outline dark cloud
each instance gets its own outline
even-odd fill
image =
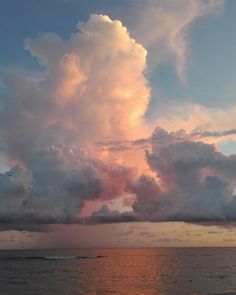
[[[223,231],[212,230],[207,232],[209,233],[207,234],[220,234],[225,233]]]
[[[187,240],[176,238],[171,239],[173,238],[161,238],[163,239],[158,239],[158,242],[172,243],[179,242],[186,242]]]
[[[71,154],[61,149],[54,147],[32,153],[28,163],[29,169],[24,169],[17,166],[0,175],[0,217],[1,229],[29,229],[36,230],[43,225],[50,224],[65,223],[69,224],[78,223],[88,224],[145,221],[157,222],[166,221],[180,221],[198,223],[203,225],[214,224],[225,227],[230,222],[236,221],[236,198],[234,194],[236,169],[236,155],[226,156],[219,152],[214,145],[194,141],[186,138],[186,133],[182,131],[169,133],[158,127],[151,136],[151,150],[146,151],[146,160],[151,170],[155,173],[156,177],[142,175],[137,180],[137,171],[133,168],[112,164],[108,165],[98,160],[90,158],[82,153],[75,154],[75,149]],[[111,200],[120,196],[125,193],[134,195],[133,211],[126,212],[112,211],[104,205],[100,210],[85,218],[78,216],[87,200]]]
[[[34,153],[31,158],[28,169],[24,169],[19,166],[15,166],[8,171],[0,174],[0,230],[8,230],[49,231],[45,224],[70,224],[82,222],[79,215],[86,201],[99,199],[100,200],[106,200],[113,199],[120,196],[124,191],[129,192],[131,190],[136,178],[136,173],[135,169],[114,164],[108,165],[96,159],[91,159],[80,154],[78,154],[70,159],[67,152],[62,149],[52,147],[46,150]],[[108,216],[104,215],[101,210],[100,215],[91,217],[91,222],[117,222],[133,220],[132,214],[111,214]],[[68,163],[73,160],[75,163]]]
[[[202,137],[222,137],[231,135],[235,135],[236,133],[236,129],[225,130],[221,131],[212,131],[204,130],[202,131],[197,129],[195,130],[191,133],[193,136]]]
[[[189,222],[224,221],[236,221],[236,198],[234,194],[236,165],[235,156],[226,156],[219,152],[214,145],[187,140],[184,131],[180,131],[176,133],[169,133],[159,128],[154,131],[151,151],[146,151],[146,155],[147,161],[152,171],[156,173],[157,179],[142,175],[136,184],[135,190],[137,198],[133,206],[134,212],[142,215],[152,221],[185,221]]]
[[[141,231],[139,234],[139,236],[142,236],[147,238],[151,238],[155,237],[155,235],[147,231]]]
[[[235,242],[235,240],[233,239],[222,239],[223,242],[229,242],[227,243]]]
[[[186,141],[197,141],[208,137],[215,138],[228,136],[236,134],[236,129],[224,130],[220,131],[216,130],[215,131],[207,130],[203,130],[199,127],[190,133],[185,132],[185,130],[181,129],[175,132],[168,132],[160,127],[156,127],[156,128],[150,137],[145,138],[141,138],[133,141],[118,141],[112,140],[105,141],[107,140],[96,142],[95,145],[99,150],[118,151],[123,151],[133,149],[143,149],[150,148],[154,144],[161,146],[170,143]]]
[[[110,140],[105,140],[103,141],[99,141],[94,143],[94,144],[98,150],[105,151],[110,151],[117,152],[124,151],[130,149],[130,144],[131,142],[126,140],[122,141]]]
[[[129,236],[133,234],[134,232],[134,231],[130,229],[128,230],[121,231],[117,233],[116,232],[116,236]]]
[[[93,213],[91,216],[84,218],[81,219],[80,222],[87,224],[93,223],[91,224],[102,223],[115,223],[132,222],[139,221],[139,218],[133,211],[120,213],[120,212],[115,210],[113,211],[109,209],[107,205],[103,205],[98,211]]]

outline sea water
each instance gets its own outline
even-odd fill
[[[51,294],[55,295],[96,294],[119,294],[130,295],[175,294],[179,295],[188,294],[236,294],[236,249],[232,248],[131,248],[127,249],[89,249],[67,250],[46,250],[0,251],[0,295],[12,294],[17,295],[40,294],[44,295]]]

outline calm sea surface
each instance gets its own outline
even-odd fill
[[[4,295],[11,294],[17,295],[38,294],[44,295],[49,294],[62,295],[85,294],[126,294],[130,295],[164,294],[236,294],[236,249],[232,248],[173,248],[149,249],[84,249],[65,251],[50,250],[18,251],[0,251],[0,294]]]

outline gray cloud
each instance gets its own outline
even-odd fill
[[[136,172],[131,168],[118,165],[107,165],[96,159],[90,159],[79,154],[73,159],[78,161],[66,167],[65,160],[69,161],[67,152],[54,148],[42,151],[34,154],[30,163],[30,169],[23,170],[20,166],[15,166],[7,172],[0,174],[0,230],[7,230],[12,229],[38,231],[42,228],[42,230],[49,230],[42,225],[47,224],[65,223],[69,224],[82,222],[79,216],[86,201],[99,199],[104,200],[114,199],[124,192],[131,190],[131,186],[135,181]],[[133,216],[114,214],[108,217],[101,214],[101,216],[91,217],[91,221],[108,222],[114,218],[114,222],[124,219],[130,220]],[[115,182],[113,186],[112,181]]]
[[[110,151],[113,152],[119,152],[127,150],[136,149],[145,149],[150,148],[153,144],[160,145],[165,145],[168,143],[181,142],[185,140],[188,141],[198,141],[202,139],[210,137],[211,138],[216,138],[225,137],[236,134],[236,129],[222,130],[221,131],[217,130],[205,130],[201,128],[197,128],[190,133],[187,133],[185,130],[181,129],[175,132],[168,132],[160,127],[156,127],[151,136],[146,138],[142,138],[132,141],[127,141],[129,140],[123,141],[107,140],[95,142],[97,149]]]
[[[212,230],[207,232],[209,233],[207,234],[223,234],[224,232],[223,231]]]
[[[87,224],[144,221],[181,221],[224,226],[230,221],[236,221],[236,197],[234,193],[236,182],[236,155],[225,156],[216,149],[214,145],[194,141],[182,130],[175,133],[169,133],[160,128],[156,128],[150,138],[151,150],[146,150],[146,159],[150,169],[156,174],[155,178],[144,174],[137,178],[137,171],[133,168],[112,164],[108,165],[97,159],[90,158],[82,152],[75,149],[70,151],[53,146],[43,150],[31,152],[28,162],[28,170],[16,165],[7,172],[0,174],[0,230],[7,230],[11,229],[36,231],[41,230],[51,230],[46,225],[61,223],[67,224],[80,223]],[[91,200],[111,200],[120,196],[125,193],[134,195],[133,211],[126,212],[112,211],[105,205],[98,211],[87,217],[81,217],[80,213],[86,201]]]
[[[139,233],[139,236],[142,236],[147,238],[151,238],[155,237],[155,235],[147,231],[143,231]]]
[[[135,232],[133,230],[129,229],[130,230],[121,231],[116,234],[116,236],[129,236],[133,234]]]
[[[186,140],[185,132],[181,131],[169,133],[158,127],[151,136],[152,142],[151,150],[146,152],[146,158],[149,166],[157,177],[143,175],[138,178],[134,169],[118,165],[107,165],[101,161],[89,158],[80,153],[75,157],[70,158],[67,151],[55,147],[42,151],[33,153],[30,162],[30,170],[24,170],[17,166],[0,175],[0,200],[1,204],[0,213],[0,219],[2,229],[11,227],[15,229],[26,228],[31,224],[33,229],[37,230],[37,226],[45,224],[64,223],[109,223],[143,221],[178,221],[210,223],[224,223],[230,221],[236,221],[236,197],[234,193],[236,182],[236,157],[232,155],[227,157],[221,153],[212,145],[201,142]],[[136,196],[133,206],[133,211],[121,213],[117,211],[111,211],[107,206],[103,206],[100,210],[85,218],[78,216],[87,200],[106,200],[113,199],[125,193],[130,193]],[[76,159],[76,168],[70,163]]]
[[[236,242],[235,241],[234,239],[222,239],[223,242],[230,242],[228,243],[232,242]]]
[[[134,212],[147,216],[148,219],[154,221],[164,221],[162,220],[195,222],[206,221],[236,221],[236,197],[234,194],[236,165],[235,156],[226,156],[221,153],[212,145],[201,142],[197,142],[190,140],[186,140],[185,136],[180,140],[184,132],[178,132],[175,139],[175,133],[169,133],[160,129],[156,129],[153,136],[154,138],[151,151],[146,151],[147,162],[159,180],[159,185],[156,179],[146,176],[142,176],[136,184],[135,192],[136,190],[137,199],[133,206]]]
[[[191,134],[194,136],[201,137],[201,138],[206,137],[222,137],[230,135],[235,135],[236,133],[236,129],[225,130],[221,131],[209,131],[207,130],[203,131],[196,129],[198,130],[194,130]]]

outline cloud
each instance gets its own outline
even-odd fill
[[[156,179],[149,176],[142,176],[137,183],[135,189],[137,198],[133,205],[134,213],[140,214],[153,221],[187,221],[191,222],[210,221],[234,221],[236,217],[236,196],[234,195],[235,183],[235,176],[236,163],[234,155],[228,157],[219,152],[214,145],[184,139],[181,141],[169,140],[174,138],[174,133],[169,134],[160,129],[154,131],[156,136],[162,139],[161,143],[154,141],[151,150],[146,152],[147,161],[151,169],[156,175]],[[178,138],[178,131],[175,136]]]
[[[146,67],[146,50],[130,36],[127,30],[120,21],[114,21],[104,15],[91,15],[86,23],[80,22],[77,26],[78,30],[65,40],[55,33],[46,34],[25,41],[25,48],[37,59],[43,70],[35,76],[28,76],[18,72],[11,73],[5,80],[9,95],[4,97],[3,105],[0,112],[0,149],[6,156],[10,170],[0,174],[0,221],[3,228],[27,228],[31,225],[35,229],[37,224],[68,223],[77,223],[86,201],[113,199],[129,191],[131,186],[136,179],[136,169],[109,162],[103,162],[93,149],[92,142],[105,137],[114,137],[123,140],[133,138],[137,131],[141,132],[143,118],[149,99],[149,87],[143,73]]]
[[[207,143],[220,143],[230,141],[236,139],[235,132],[235,128],[231,128],[235,126],[236,108],[233,106],[229,108],[225,108],[221,109],[210,107],[204,107],[204,106],[192,103],[170,103],[160,103],[158,108],[155,114],[155,118],[152,122],[153,129],[157,126],[161,126],[163,129],[175,132],[177,130],[185,130],[186,133],[190,134],[198,140],[201,140]]]
[[[232,130],[215,131],[207,131],[209,130],[202,131],[198,130],[194,130],[192,133],[193,136],[204,137],[214,137],[212,138],[218,137],[222,137],[230,135],[235,135],[236,133],[236,129],[230,129]]]
[[[147,231],[143,231],[139,233],[139,237],[140,236],[147,238],[151,238],[155,237],[155,235]]]
[[[158,239],[158,242],[169,243],[181,242],[180,243],[182,242],[183,243],[187,241],[188,240],[177,238],[161,238],[163,239]]]
[[[47,34],[35,40],[27,40],[25,45],[32,55],[37,57],[40,63],[46,67],[45,73],[50,89],[53,88],[53,99],[61,107],[68,122],[73,125],[77,122],[77,126],[86,126],[86,134],[83,134],[83,129],[80,127],[79,132],[86,136],[88,133],[90,137],[111,136],[114,132],[118,136],[123,137],[127,132],[127,126],[135,127],[139,122],[146,110],[149,98],[149,90],[147,81],[142,73],[146,67],[146,50],[141,45],[131,38],[127,30],[119,20],[112,21],[108,16],[102,15],[91,15],[88,21],[85,23],[80,22],[77,26],[79,32],[72,34],[68,40],[64,41],[57,35]],[[55,47],[59,49],[55,53]],[[47,89],[48,85],[43,85]]]
[[[148,83],[143,74],[146,67],[146,50],[130,36],[127,30],[120,21],[113,21],[106,15],[91,15],[88,21],[84,23],[80,22],[77,27],[78,31],[72,34],[67,40],[63,40],[59,35],[51,33],[42,35],[35,39],[27,39],[24,46],[37,60],[43,68],[42,72],[36,77],[29,77],[20,73],[14,72],[7,77],[5,83],[10,95],[4,99],[4,106],[1,112],[0,121],[1,140],[0,145],[4,151],[8,152],[10,159],[26,163],[33,149],[39,150],[52,145],[58,146],[73,145],[82,147],[89,146],[90,142],[98,140],[104,137],[114,137],[122,139],[134,137],[137,131],[141,132],[144,128],[142,123],[149,99],[149,91]]]
[[[150,136],[151,150],[146,152],[146,159],[150,168],[156,176],[143,175],[138,177],[136,169],[116,164],[106,164],[101,160],[88,157],[88,155],[74,149],[69,151],[53,147],[33,153],[27,169],[16,166],[4,173],[0,173],[0,216],[1,230],[15,229],[36,231],[51,230],[46,225],[61,223],[66,224],[80,223],[87,224],[144,221],[174,221],[197,222],[224,223],[228,221],[236,221],[236,197],[234,193],[236,182],[235,176],[236,168],[236,155],[226,156],[219,152],[214,145],[191,140],[185,131],[169,132],[157,127]],[[106,204],[90,216],[84,217],[80,215],[86,201],[96,200],[103,201],[112,200],[128,193],[132,198],[132,210],[121,213],[117,210],[110,210]]]
[[[108,1],[106,4],[106,10],[108,14],[122,20],[128,27],[132,36],[147,48],[148,52],[148,61],[149,69],[161,63],[169,63],[173,64],[179,77],[182,81],[186,81],[186,68],[190,53],[189,47],[188,33],[194,23],[204,16],[212,14],[219,14],[223,9],[225,0],[142,0],[141,0],[131,0],[127,1]],[[86,9],[83,1],[73,0],[57,0],[66,2],[70,5],[74,5],[79,9]],[[100,3],[90,3],[90,8],[86,7],[91,11],[91,4],[93,10],[97,9],[104,10],[104,6]]]
[[[132,206],[133,212],[132,219],[126,221],[181,221],[206,224],[223,224],[236,220],[236,197],[235,193],[236,183],[235,175],[236,171],[236,155],[226,156],[219,151],[215,145],[206,143],[197,140],[196,134],[188,134],[185,130],[181,130],[174,132],[169,132],[157,126],[148,140],[149,144],[151,148],[146,150],[146,159],[148,164],[154,175],[141,175],[131,188],[130,193],[136,195]],[[102,218],[115,222],[118,212],[109,212],[102,213]],[[217,136],[224,135],[228,132],[216,132]],[[120,214],[118,220],[126,220]]]
[[[133,230],[127,229],[129,230],[124,230],[117,233],[116,236],[119,236],[124,237],[132,235],[134,232]]]
[[[94,212],[91,216],[87,217],[83,217],[78,221],[85,224],[90,224],[109,223],[117,223],[132,222],[139,221],[139,217],[133,212],[132,211],[124,212],[121,213],[117,210],[110,210],[107,205],[103,205],[98,211]]]
[[[188,31],[192,24],[201,17],[205,15],[218,13],[223,9],[224,0],[181,0],[177,1],[173,0],[162,0],[158,1],[152,0],[141,0],[137,5],[135,1],[132,7],[137,8],[132,10],[130,14],[135,16],[131,20],[131,31],[138,40],[148,48],[150,60],[150,65],[158,63],[171,62],[175,65],[177,73],[182,81],[186,81],[186,66],[188,59],[189,52],[188,47]]]
[[[30,167],[24,171],[20,166],[16,166],[4,173],[0,173],[0,221],[2,230],[13,229],[25,229],[34,231],[44,224],[70,224],[82,222],[80,216],[86,201],[97,200],[97,199],[106,201],[120,197],[123,193],[131,191],[133,184],[136,180],[136,171],[135,169],[114,164],[109,166],[97,159],[91,159],[78,154],[70,159],[68,157],[67,151],[52,148],[45,151],[41,151],[33,156]],[[103,218],[102,210],[96,219],[102,219],[106,222],[107,217]],[[113,214],[108,218],[120,219],[120,216],[116,216]],[[74,160],[74,164],[69,162]],[[122,218],[126,218],[125,213]],[[48,230],[46,226],[44,230]]]
[[[146,138],[142,138],[131,141],[126,140],[126,141],[109,141],[104,140],[104,141],[95,142],[95,145],[98,150],[114,152],[120,152],[128,150],[143,149],[148,149],[154,143],[160,145],[166,145],[167,143],[180,142],[185,140],[200,141],[198,140],[206,141],[214,139],[226,140],[228,136],[232,136],[236,134],[236,129],[224,130],[205,130],[201,127],[195,129],[189,133],[182,129],[176,131],[168,132],[160,127],[156,127],[153,132],[151,136]]]
[[[207,232],[209,234],[222,234],[225,232],[216,230],[212,230]]]
[[[87,22],[78,24],[78,31],[65,40],[56,34],[45,34],[33,40],[29,39],[25,42],[25,47],[38,60],[43,70],[35,77],[29,77],[20,73],[13,73],[5,80],[10,94],[5,98],[0,113],[0,149],[6,156],[10,167],[9,171],[0,174],[0,229],[5,230],[13,229],[37,231],[50,229],[49,225],[56,224],[129,222],[138,221],[158,221],[217,222],[236,221],[236,197],[234,193],[235,188],[236,156],[232,155],[228,157],[219,152],[215,146],[199,140],[208,137],[217,137],[233,135],[235,131],[231,128],[223,130],[211,131],[193,128],[194,132],[182,129],[168,132],[164,128],[156,127],[150,137],[146,135],[149,127],[144,118],[149,99],[150,91],[147,81],[143,73],[146,67],[146,50],[130,36],[127,30],[120,21],[114,21],[103,15],[91,15]],[[145,158],[149,171],[140,176],[138,169],[113,160],[110,151],[123,151],[131,148],[141,150],[146,147]],[[128,204],[127,212],[110,209],[106,204],[89,216],[83,216],[82,212],[88,202],[100,205],[116,199],[122,200]],[[218,118],[218,112],[213,119]],[[221,118],[225,116],[220,113]]]
[[[234,239],[222,239],[223,242],[230,242],[228,243],[232,242],[236,242],[235,241]]]

